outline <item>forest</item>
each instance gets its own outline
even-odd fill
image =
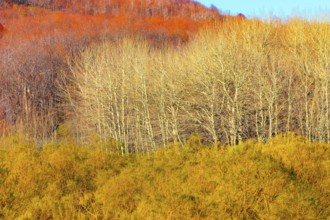
[[[308,21],[301,18],[259,20],[246,18],[243,14],[225,15],[215,7],[208,8],[193,0],[2,0],[0,4],[0,219],[327,219],[330,215],[330,25],[327,21]]]

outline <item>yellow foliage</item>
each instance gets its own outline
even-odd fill
[[[329,180],[329,144],[310,143],[304,138],[290,134],[279,136],[264,144],[251,140],[232,147],[220,147],[219,149],[202,145],[200,136],[195,134],[181,147],[177,146],[164,148],[148,154],[133,154],[129,156],[122,156],[120,152],[112,152],[107,150],[97,138],[98,147],[92,144],[80,146],[67,141],[47,144],[40,150],[22,140],[17,141],[6,139],[3,143],[17,143],[0,151],[0,217],[7,219],[172,219],[325,219],[330,215]]]

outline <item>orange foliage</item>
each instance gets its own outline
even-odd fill
[[[195,5],[186,6],[184,5],[177,8],[169,5],[163,8],[153,6],[155,2],[151,1],[147,6],[142,4],[142,1],[135,1],[131,6],[127,4],[128,0],[117,3],[112,3],[111,7],[107,7],[106,13],[89,13],[92,10],[87,10],[83,11],[88,13],[72,13],[75,12],[82,12],[81,4],[75,4],[71,8],[73,12],[56,11],[35,7],[30,7],[19,5],[15,5],[10,9],[0,11],[0,17],[8,27],[14,34],[15,38],[25,38],[31,40],[31,35],[35,37],[37,34],[39,39],[54,34],[55,29],[58,34],[68,35],[68,33],[85,38],[92,38],[96,35],[109,34],[116,35],[122,32],[134,34],[139,33],[149,35],[145,32],[152,32],[152,34],[177,35],[186,39],[188,34],[194,33],[207,22],[219,15],[212,11],[208,12],[210,14],[204,17],[207,13],[202,11],[201,6]],[[98,12],[99,5],[94,2],[93,5],[97,5],[92,9]],[[159,1],[157,4],[162,5]]]
[[[48,88],[54,88],[57,72],[60,67],[65,68],[67,56],[93,41],[118,39],[124,36],[141,36],[156,44],[162,41],[177,44],[185,42],[201,28],[225,17],[215,9],[208,9],[201,4],[190,0],[64,0],[49,1],[39,0],[27,0],[20,4],[15,4],[13,0],[8,0],[4,2],[0,0],[0,70],[0,101],[4,98],[10,100],[6,106],[13,115],[27,114],[36,109],[44,110],[57,103],[56,91]],[[37,84],[46,91],[36,89],[31,96],[21,99],[27,95],[27,87],[33,87],[36,76],[41,81]],[[14,124],[18,119],[14,117],[6,120]],[[55,126],[57,118],[49,122]],[[52,97],[46,97],[45,92],[52,95]],[[9,75],[16,76],[11,78],[5,77]],[[31,116],[26,116],[29,121]]]
[[[7,7],[0,11],[0,20],[9,30],[0,43],[0,47],[11,47],[14,45],[31,44],[35,47],[41,47],[61,44],[65,48],[78,46],[89,42],[96,39],[100,39],[115,38],[126,35],[140,35],[158,41],[160,38],[164,40],[182,39],[178,42],[186,41],[201,28],[209,24],[214,20],[220,20],[224,18],[216,9],[208,9],[199,3],[188,0],[136,0],[132,1],[124,0],[77,0],[67,1],[61,0],[45,2],[46,1],[30,0],[25,2],[30,6],[13,4],[13,1],[7,1]],[[3,27],[0,23],[0,33]]]
[[[0,10],[0,19],[12,33],[8,38],[12,41],[14,39],[26,39],[30,41],[38,41],[54,37],[57,39],[62,38],[75,42],[90,40],[107,36],[137,35],[136,34],[147,36],[161,36],[165,39],[172,39],[173,36],[186,40],[199,29],[215,20],[221,20],[228,16],[221,15],[216,8],[209,9],[197,2],[190,0],[70,0],[72,1],[60,0],[52,1],[30,0],[24,1],[25,3],[19,5],[15,4],[13,0],[7,0],[7,9]]]

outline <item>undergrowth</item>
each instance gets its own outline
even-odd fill
[[[64,138],[61,142],[48,144],[39,149],[32,144],[28,139],[13,135],[1,140],[0,145],[0,218],[9,219],[326,219],[330,214],[329,144],[310,143],[304,138],[290,134],[275,137],[265,145],[251,140],[232,147],[215,147],[203,146],[197,135],[192,136],[184,145],[174,144],[147,154],[133,154],[124,156],[112,149],[117,149],[114,142],[105,143],[93,138],[90,143],[83,146],[75,144]]]

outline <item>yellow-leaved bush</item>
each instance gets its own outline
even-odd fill
[[[200,137],[196,133],[183,145],[173,144],[148,154],[134,154],[122,156],[120,152],[109,151],[109,144],[94,137],[88,144],[82,145],[74,144],[66,138],[59,142],[46,144],[40,150],[24,138],[13,136],[0,141],[0,218],[9,219],[125,219],[129,218],[136,219],[259,219],[325,219],[330,215],[329,208],[329,165],[330,145],[326,144],[310,143],[304,138],[289,134],[276,137],[265,144],[250,140],[235,146],[219,147],[202,145]]]

